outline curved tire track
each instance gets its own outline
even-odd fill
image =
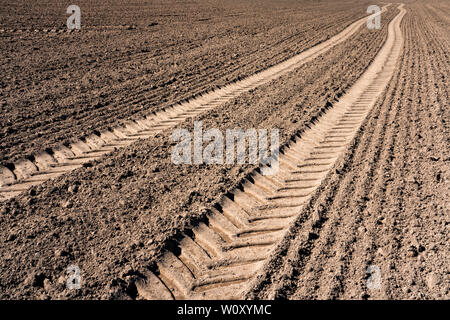
[[[275,176],[262,176],[258,170],[213,210],[209,216],[181,240],[157,262],[157,268],[136,283],[139,298],[150,299],[236,299],[243,298],[250,284],[284,235],[286,230],[343,152],[345,151],[378,98],[385,89],[392,76],[403,45],[403,39],[400,23],[406,11],[400,4],[400,12],[389,25],[387,40],[368,69],[339,102],[312,125],[311,129],[306,132],[280,154],[280,169]]]
[[[314,59],[350,37],[365,23],[367,18],[365,17],[353,23],[341,32],[328,40],[317,45],[279,64],[244,79],[179,104],[175,105],[136,121],[130,121],[124,126],[102,131],[80,139],[69,145],[64,145],[51,149],[46,150],[22,160],[0,167],[0,201],[6,200],[16,196],[31,187],[75,169],[90,161],[98,159],[119,148],[124,147],[140,139],[147,139],[168,128],[173,127],[190,117],[194,116],[215,108],[227,101],[293,70]],[[383,12],[386,11],[387,6],[383,6]]]

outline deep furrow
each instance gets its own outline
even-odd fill
[[[316,275],[316,279],[320,280],[319,287],[326,288],[318,298],[321,299],[333,299],[340,298],[344,292],[350,292],[345,290],[345,281],[348,279],[364,279],[364,276],[356,277],[350,277],[349,274],[357,272],[363,272],[366,270],[361,270],[360,261],[356,262],[355,257],[359,258],[364,255],[359,252],[362,244],[368,245],[366,237],[362,236],[357,237],[358,232],[362,225],[360,224],[368,221],[362,217],[370,216],[371,195],[375,193],[374,189],[377,187],[377,181],[372,178],[385,176],[376,173],[384,169],[380,159],[389,160],[389,156],[384,155],[383,152],[391,152],[397,138],[395,134],[395,121],[398,117],[400,110],[393,108],[388,109],[384,118],[384,123],[376,126],[374,136],[377,140],[372,141],[370,148],[366,149],[370,155],[369,149],[374,149],[374,155],[370,156],[371,166],[364,171],[357,184],[351,184],[355,191],[350,191],[363,193],[352,199],[363,199],[354,205],[348,205],[344,203],[338,206],[343,208],[348,207],[356,207],[361,211],[352,211],[351,214],[342,217],[343,222],[336,227],[332,228],[334,234],[344,234],[345,236],[338,241],[333,241],[328,251],[337,253],[326,263],[318,263],[328,266],[329,270],[324,270],[325,276]],[[382,150],[376,147],[381,145],[385,147]],[[371,226],[362,226],[366,229]],[[320,261],[318,258],[315,262]]]
[[[353,260],[348,269],[340,296],[342,298],[362,298],[373,297],[387,299],[386,282],[384,280],[389,272],[382,262],[386,254],[386,249],[381,248],[385,245],[379,243],[380,234],[386,235],[386,230],[379,230],[380,220],[374,219],[379,216],[376,212],[370,210],[364,214],[372,219],[365,219],[363,229],[366,236],[359,235],[355,255],[358,258]],[[379,195],[378,197],[371,197],[368,207],[382,208],[385,196],[387,181],[395,169],[395,165],[392,159],[401,163],[406,163],[404,158],[404,149],[399,152],[394,151],[397,141],[403,141],[401,137],[396,135],[395,128],[390,138],[393,142],[388,145],[382,144],[385,155],[381,156],[383,162],[376,177],[378,177],[372,194]],[[405,91],[406,78],[399,77],[402,70],[411,70],[407,67],[412,55],[404,54],[397,74],[395,83],[392,83],[390,93],[386,95],[389,102],[393,97],[408,96]],[[381,273],[382,279],[381,288],[369,289],[367,285],[367,269],[370,266],[379,266]],[[404,111],[400,109],[399,103],[394,101],[391,109],[397,110],[396,122]],[[395,122],[389,124],[389,130],[392,131],[395,126]],[[357,292],[351,292],[350,288],[357,288]],[[401,135],[407,135],[406,129]],[[387,106],[387,101],[382,103]],[[381,223],[385,223],[385,217]],[[362,269],[361,266],[368,266]],[[345,293],[344,297],[341,296]]]
[[[407,20],[409,29],[408,38],[409,55],[415,58],[407,66],[409,85],[404,96],[410,97],[411,102],[404,105],[408,110],[403,113],[399,126],[407,129],[399,133],[409,137],[401,139],[407,144],[401,144],[396,152],[403,156],[396,163],[399,170],[393,174],[392,198],[397,200],[395,206],[403,210],[392,211],[393,218],[396,223],[394,228],[389,226],[390,236],[396,242],[391,246],[387,246],[387,255],[398,258],[383,268],[387,277],[386,294],[388,299],[396,298],[400,295],[408,295],[410,299],[428,297],[432,298],[439,297],[439,291],[445,295],[446,284],[442,283],[438,291],[429,281],[429,266],[439,268],[436,260],[430,257],[430,251],[421,252],[419,244],[428,242],[439,243],[445,235],[437,221],[437,217],[445,215],[443,208],[430,202],[425,195],[435,180],[433,172],[436,166],[445,175],[445,162],[434,164],[425,159],[416,155],[414,151],[425,152],[426,148],[438,159],[446,158],[447,148],[445,137],[439,135],[446,130],[439,126],[442,115],[437,114],[436,104],[443,104],[435,98],[443,94],[437,95],[436,89],[446,88],[445,84],[436,85],[436,78],[440,78],[449,69],[443,65],[439,70],[434,66],[443,60],[440,52],[434,49],[439,48],[439,44],[429,39],[435,39],[432,33],[432,21],[420,15],[415,14]],[[405,255],[401,249],[419,247],[417,257],[413,254]],[[433,233],[428,235],[421,232],[425,226],[433,229]],[[445,203],[445,195],[438,192],[434,197]],[[389,270],[403,268],[403,273],[393,273]],[[424,135],[423,132],[434,132],[438,135]],[[404,233],[404,237],[397,236],[404,231],[409,231]],[[427,209],[432,205],[431,216]],[[387,264],[380,258],[380,264]],[[428,264],[422,264],[425,259]],[[418,182],[417,186],[411,181]]]
[[[320,219],[324,221],[320,228],[311,229],[313,233],[318,234],[318,239],[314,245],[308,257],[308,261],[304,265],[303,270],[308,271],[300,279],[296,279],[294,287],[290,287],[287,293],[285,288],[280,288],[279,291],[283,291],[289,298],[289,293],[296,290],[295,299],[324,299],[337,296],[341,287],[341,281],[344,270],[339,265],[342,258],[348,260],[351,253],[349,244],[356,233],[355,231],[359,225],[361,212],[352,212],[350,216],[344,217],[340,215],[334,216],[328,219],[326,213]],[[370,183],[370,172],[374,170],[373,166],[376,162],[375,158],[379,158],[379,154],[373,151],[373,145],[377,144],[386,129],[389,113],[381,114],[377,109],[377,113],[371,118],[382,119],[374,132],[370,131],[366,143],[358,148],[365,151],[356,155],[370,154],[371,161],[369,166],[359,177],[356,184],[352,182],[349,186],[345,180],[338,186],[337,193],[353,193],[358,190],[358,186]],[[353,200],[345,198],[340,202],[331,204],[334,208],[344,208],[350,205],[345,202]],[[336,237],[343,234],[346,235],[342,240],[337,241]],[[329,288],[331,283],[331,287],[328,292],[324,293],[322,288]],[[357,207],[364,206],[364,202],[358,203]],[[356,199],[365,199],[363,195]],[[350,224],[345,222],[349,220],[353,221]],[[345,249],[339,248],[343,246],[347,246]],[[353,161],[358,163],[358,158]],[[335,260],[335,264],[329,262]],[[323,296],[317,296],[318,292]],[[366,190],[365,195],[370,193]],[[350,226],[351,230],[346,230]],[[363,185],[362,189],[366,189]],[[348,187],[349,190],[344,189]]]
[[[352,212],[351,220],[346,214],[344,218],[345,224],[342,225],[342,230],[335,230],[335,234],[345,234],[344,238],[334,244],[339,244],[330,250],[338,253],[331,260],[332,272],[324,274],[333,274],[332,280],[327,284],[326,280],[329,276],[321,277],[321,287],[327,287],[327,291],[322,294],[319,299],[342,298],[342,294],[351,292],[345,289],[345,280],[349,279],[358,280],[366,278],[363,274],[358,277],[348,276],[357,272],[362,273],[367,271],[361,268],[360,261],[355,261],[355,257],[359,258],[364,255],[360,253],[361,245],[368,245],[372,242],[367,241],[367,237],[362,235],[357,237],[360,227],[367,229],[371,226],[360,225],[368,220],[363,218],[371,215],[370,208],[372,199],[371,195],[375,194],[375,190],[377,186],[377,181],[372,179],[375,177],[385,177],[377,173],[383,170],[383,165],[381,160],[388,160],[388,166],[390,157],[382,153],[385,152],[392,153],[392,149],[395,144],[397,138],[395,134],[395,122],[398,117],[398,113],[402,111],[397,108],[392,106],[386,113],[383,125],[377,126],[375,135],[379,139],[372,141],[371,149],[375,149],[374,155],[371,159],[371,165],[369,170],[365,171],[361,179],[361,185],[356,185],[354,190],[362,190],[361,194],[352,199],[364,199],[355,205],[350,205],[347,207],[358,207],[359,212]],[[352,298],[363,298],[366,296],[360,296]],[[382,151],[378,146],[384,146]],[[341,207],[346,207],[345,204]]]

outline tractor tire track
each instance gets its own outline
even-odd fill
[[[189,233],[184,235],[171,250],[166,252],[156,264],[156,269],[146,274],[146,277],[136,283],[139,298],[150,299],[218,299],[243,298],[258,274],[298,214],[333,167],[335,162],[346,149],[378,98],[384,90],[391,78],[403,44],[400,23],[406,11],[400,4],[400,12],[389,25],[388,38],[370,66],[338,103],[313,124],[310,129],[284,149],[279,157],[280,165],[279,171],[273,176],[263,176],[259,170],[246,180],[206,217],[206,221],[202,222]]]
[[[81,135],[114,126],[131,117],[136,119],[185,99],[261,71],[327,39],[341,31],[352,22],[364,15],[364,5],[351,8],[351,0],[349,4],[340,4],[337,11],[327,4],[316,10],[310,8],[304,12],[297,10],[287,16],[286,23],[280,26],[279,19],[260,19],[266,10],[259,10],[257,15],[246,27],[250,36],[240,33],[239,20],[218,17],[217,25],[205,26],[211,23],[194,24],[194,29],[180,33],[172,32],[178,28],[185,29],[186,23],[177,24],[168,30],[166,22],[154,27],[155,31],[149,33],[131,30],[103,33],[83,33],[41,36],[27,33],[17,36],[3,36],[5,51],[3,62],[6,74],[0,86],[4,89],[0,106],[4,116],[0,121],[4,124],[0,144],[5,151],[1,154],[0,163],[14,162],[46,148],[69,143]],[[116,37],[126,39],[121,46],[111,41]],[[10,73],[11,68],[20,68],[30,72]],[[94,43],[100,43],[106,47],[102,50]],[[207,31],[203,37],[195,31]],[[15,26],[17,21],[9,21],[8,25]],[[26,55],[29,64],[21,63]],[[295,9],[299,2],[292,1]],[[50,45],[54,52],[46,50]],[[80,48],[78,42],[85,43]]]
[[[7,200],[36,185],[82,166],[87,162],[101,158],[118,148],[124,147],[140,139],[147,139],[168,128],[173,127],[191,117],[215,108],[227,101],[241,94],[268,82],[299,67],[326,52],[336,45],[345,41],[359,29],[365,22],[367,18],[363,18],[353,23],[342,32],[326,41],[295,56],[277,65],[232,84],[205,94],[180,104],[175,105],[141,119],[128,121],[125,125],[108,130],[104,130],[82,138],[69,145],[65,145],[45,150],[14,163],[10,163],[0,167],[0,200]],[[385,6],[382,11],[387,11]]]

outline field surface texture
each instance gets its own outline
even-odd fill
[[[1,1],[0,41],[3,77],[0,81],[0,299],[410,299],[450,299],[449,210],[449,148],[450,4],[442,0],[382,4],[381,29],[366,28],[368,1],[203,1],[80,1],[82,30],[67,32],[65,10],[70,3],[52,2]],[[194,121],[202,121],[203,131],[214,127],[222,132],[235,128],[279,129],[280,137],[280,170],[275,176],[263,176],[256,164],[173,165],[171,132],[180,128],[193,131]],[[81,272],[81,290],[67,289],[67,266],[77,265]]]

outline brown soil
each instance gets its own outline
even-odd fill
[[[200,1],[193,3],[160,0],[149,3],[145,1],[132,5],[116,1],[80,1],[82,20],[82,31],[73,33],[33,32],[45,28],[49,29],[64,26],[68,15],[64,15],[67,5],[58,1],[37,2],[31,5],[26,1],[1,3],[0,28],[31,29],[27,31],[0,33],[1,65],[2,77],[0,81],[0,149],[0,164],[4,165],[48,148],[109,127],[124,119],[135,118],[254,73],[291,57],[339,32],[356,19],[364,16],[369,1],[357,2],[350,0],[338,4],[333,1],[320,3],[289,0],[275,3],[267,0],[253,1]]]
[[[191,226],[207,212],[207,208],[219,201],[222,195],[233,188],[252,168],[248,166],[175,166],[170,162],[171,143],[169,137],[171,132],[166,132],[151,140],[145,140],[118,151],[107,159],[90,167],[77,170],[71,174],[31,189],[29,193],[2,205],[1,223],[7,231],[1,237],[2,270],[0,281],[4,298],[20,297],[37,298],[122,298],[134,295],[133,279],[148,268],[175,236]],[[302,68],[240,97],[197,119],[202,120],[205,128],[266,128],[275,127],[280,129],[282,143],[286,142],[332,104],[362,73],[378,51],[386,35],[386,24],[398,11],[392,8],[386,16],[382,31],[372,31],[362,28],[358,34]],[[79,291],[64,290],[65,269],[74,262],[81,267],[83,278],[83,289]],[[191,128],[187,122],[180,127]]]
[[[260,275],[248,298],[395,298],[449,298],[448,223],[448,149],[449,33],[444,0],[425,4],[417,2],[406,5],[408,11],[403,21],[405,48],[394,77],[383,97],[372,111],[349,150],[332,171],[295,222]],[[167,130],[153,139],[143,140],[115,152],[108,157],[33,188],[15,199],[0,204],[0,299],[127,299],[136,297],[135,280],[153,266],[165,249],[173,247],[174,239],[194,226],[255,167],[249,166],[174,166],[170,160],[172,130]],[[87,74],[84,58],[75,53],[71,63],[61,57],[46,65],[40,57],[28,76],[13,69],[27,53],[19,50],[16,36],[1,34],[3,47],[11,52],[3,58],[10,78],[17,76],[17,82],[2,82],[2,113],[12,114],[11,122],[1,117],[2,130],[8,130],[8,136],[1,135],[2,160],[12,161],[16,158],[143,111],[138,106],[156,109],[189,95],[253,72],[262,66],[275,63],[327,37],[325,29],[334,34],[340,30],[330,27],[337,23],[343,28],[362,14],[368,6],[348,2],[347,10],[325,4],[322,11],[309,1],[295,5],[287,0],[276,19],[273,11],[257,6],[232,4],[224,11],[250,15],[237,19],[204,6],[200,8],[220,20],[213,24],[199,20],[201,37],[191,28],[172,29],[162,21],[174,21],[173,12],[193,12],[174,6],[161,7],[164,16],[155,27],[138,21],[136,29],[107,30],[97,34],[93,30],[103,24],[90,14],[90,32],[75,33],[86,45],[79,48],[88,55],[96,40],[111,35],[104,53],[122,43],[113,59],[96,52],[93,57],[98,60],[91,77],[78,90],[58,80],[72,73]],[[279,128],[282,145],[302,131],[336,101],[361,75],[377,53],[387,35],[386,25],[399,11],[392,6],[383,18],[383,29],[370,31],[363,28],[348,40],[303,67],[237,98],[195,119],[203,121],[204,128]],[[137,30],[155,28],[173,32],[174,42],[159,33],[160,51],[139,53],[139,41],[152,41]],[[72,35],[31,35],[22,33],[18,39],[35,43],[49,57],[59,41]],[[80,266],[82,279],[82,290],[65,290],[66,269],[71,263]],[[368,290],[366,268],[374,264],[381,269],[381,290]],[[298,31],[296,13],[306,18],[301,21],[312,21],[306,42],[299,42],[305,35]],[[137,8],[119,24],[131,24],[147,16]],[[235,70],[225,63],[234,52],[240,53]],[[42,84],[30,85],[35,74],[50,77]],[[161,71],[155,79],[146,74],[154,65]],[[189,15],[183,26],[190,26],[197,14]],[[178,127],[192,129],[192,119]],[[176,85],[183,94],[174,93],[170,85]],[[192,71],[188,78],[183,78],[188,65]],[[162,78],[162,87],[150,89]],[[282,13],[291,24],[278,20]],[[171,70],[174,56],[180,63]],[[100,91],[105,93],[95,109]],[[71,52],[78,43],[72,38]],[[186,33],[175,36],[180,29]]]
[[[405,49],[396,74],[384,97],[374,109],[348,152],[322,186],[308,207],[303,211],[265,269],[265,273],[249,295],[250,298],[329,299],[449,299],[450,293],[448,244],[449,240],[448,182],[450,171],[448,109],[449,84],[448,45],[448,25],[444,24],[437,8],[415,3],[407,6],[408,12],[404,19]],[[368,289],[366,282],[369,277],[365,270],[372,265],[380,267],[381,283],[380,289]],[[322,219],[313,220],[318,213]]]
[[[281,152],[278,171],[270,176],[262,175],[259,170],[252,173],[205,217],[205,221],[192,229],[192,233],[187,233],[159,258],[155,269],[145,274],[145,278],[136,282],[138,298],[153,299],[169,298],[182,299],[241,299],[264,263],[286,234],[287,229],[324,179],[348,147],[358,131],[362,123],[391,79],[402,50],[403,40],[400,24],[406,11],[401,5],[399,14],[389,24],[387,39],[369,67],[344,95],[306,130],[286,147]]]

